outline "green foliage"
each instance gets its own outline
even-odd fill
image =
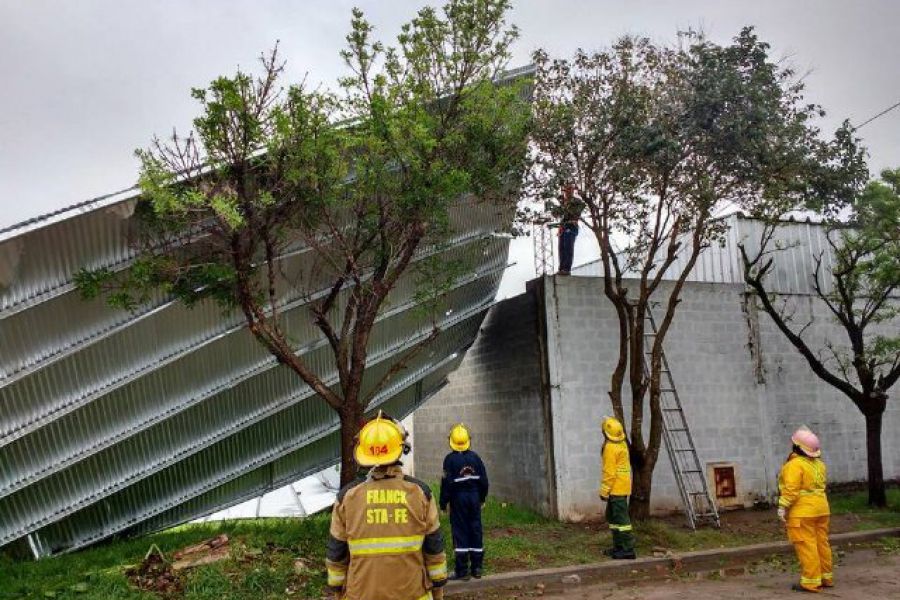
[[[770,204],[806,195],[805,180],[797,177],[826,148],[811,120],[822,110],[803,102],[803,87],[792,71],[769,58],[769,45],[759,39],[752,28],[744,28],[729,45],[719,45],[694,32],[682,33],[679,47],[659,46],[644,38],[624,37],[609,49],[593,53],[577,52],[572,60],[554,60],[541,50],[534,55],[538,70],[535,92],[535,151],[532,156],[530,191],[553,212],[559,212],[559,190],[569,183],[590,208],[584,219],[600,235],[618,235],[622,263],[635,271],[664,259],[665,241],[673,231],[687,239],[687,231],[697,233],[701,247],[723,236],[722,222],[714,218],[720,210],[739,208],[754,215],[765,211]],[[685,238],[675,252],[686,255],[694,250]],[[824,172],[818,182],[824,186]]]
[[[443,315],[437,311],[461,269],[456,265],[417,264],[425,246],[441,247],[451,234],[450,209],[466,193],[509,206],[516,193],[524,159],[529,110],[517,85],[498,85],[495,79],[505,67],[518,30],[506,23],[510,0],[449,0],[442,10],[426,6],[403,28],[394,47],[377,40],[362,12],[355,9],[343,57],[349,70],[338,93],[307,89],[302,83],[282,86],[283,65],[276,49],[262,57],[259,76],[240,71],[191,91],[201,110],[189,135],[154,140],[149,148],[139,150],[141,201],[137,209],[136,260],[123,269],[80,272],[77,281],[86,299],[103,294],[111,305],[132,311],[171,296],[189,306],[210,300],[226,311],[240,310],[253,336],[342,415],[342,436],[352,438],[368,402],[379,390],[360,396],[370,334],[392,291],[404,275],[415,280],[423,310],[431,310],[436,329]],[[301,301],[332,352],[340,386],[325,385],[330,374],[315,371],[298,352],[291,332],[282,311]],[[352,457],[345,456],[344,473],[353,473]],[[419,350],[418,346],[394,361],[399,364]]]
[[[716,44],[697,32],[682,33],[678,46],[659,45],[644,38],[624,37],[607,49],[591,53],[579,50],[571,60],[553,59],[543,50],[534,54],[536,68],[533,132],[527,183],[536,212],[559,218],[571,211],[570,201],[582,201],[586,207],[580,218],[598,240],[603,274],[603,293],[615,306],[621,335],[617,365],[610,376],[610,396],[615,414],[621,419],[625,413],[622,397],[627,377],[631,394],[631,452],[640,466],[635,485],[649,480],[659,455],[663,429],[659,409],[663,344],[674,318],[683,285],[704,248],[724,240],[728,221],[719,217],[723,212],[739,210],[752,214],[766,213],[787,202],[802,202],[808,195],[806,172],[828,149],[839,163],[838,142],[823,143],[812,120],[821,110],[803,101],[803,88],[792,71],[770,57],[770,47],[747,27],[728,44]],[[645,519],[649,510],[649,489],[636,489],[631,516]],[[661,305],[656,336],[644,337],[645,316],[651,304]],[[830,171],[823,166],[816,180],[824,189]],[[676,281],[673,286],[660,287],[663,278]],[[526,209],[520,218],[531,219],[534,215]],[[837,195],[840,187],[834,184],[827,189]]]

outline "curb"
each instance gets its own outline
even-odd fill
[[[498,574],[467,582],[451,581],[445,588],[445,596],[455,596],[489,590],[533,588],[542,583],[547,587],[563,584],[571,585],[579,583],[606,580],[634,579],[651,575],[662,576],[673,572],[721,569],[735,567],[773,555],[793,554],[793,548],[790,542],[784,541],[682,553],[664,557],[651,557],[625,561],[609,560],[605,562]],[[832,546],[839,547],[874,541],[886,537],[900,537],[900,528],[886,528],[873,530],[830,535]],[[572,576],[573,582],[563,581]]]

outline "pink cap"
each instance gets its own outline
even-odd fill
[[[801,448],[806,455],[810,457],[816,458],[821,455],[821,449],[819,439],[810,429],[805,426],[801,426],[794,433],[791,438],[792,442]]]

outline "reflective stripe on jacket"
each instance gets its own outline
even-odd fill
[[[603,446],[602,455],[602,479],[599,493],[600,497],[619,496],[627,496],[631,494],[632,488],[632,476],[628,449],[625,441],[617,442],[606,440]]]
[[[830,511],[826,493],[827,471],[825,463],[819,459],[807,457],[792,453],[781,469],[779,476],[779,506],[788,509],[788,518],[819,517],[829,515]]]
[[[415,600],[429,596],[430,588],[445,585],[448,574],[436,503],[427,485],[413,478],[404,476],[399,466],[373,469],[366,479],[356,481],[342,489],[333,508],[327,547],[326,564],[329,586],[342,591],[344,600]]]

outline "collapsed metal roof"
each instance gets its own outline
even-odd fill
[[[0,232],[0,546],[23,538],[37,557],[76,549],[115,534],[136,535],[191,520],[274,489],[335,463],[339,455],[338,416],[290,370],[278,364],[247,330],[239,314],[224,315],[212,302],[190,308],[161,294],[133,313],[112,309],[101,300],[83,301],[72,279],[81,268],[125,268],[135,257],[128,235],[136,225],[132,216],[137,197],[133,192],[106,197]],[[450,212],[454,236],[446,247],[421,249],[416,261],[436,252],[465,261],[469,268],[448,293],[441,334],[373,402],[395,416],[404,416],[441,388],[476,335],[484,314],[492,303],[507,260],[508,238],[494,234],[510,222],[511,213],[469,197],[456,203]],[[414,275],[401,278],[372,334],[366,378],[374,385],[404,350],[431,333],[431,319],[416,308]],[[330,383],[337,382],[332,358],[308,314],[308,293],[283,298],[285,324],[301,355]],[[294,251],[282,258],[283,270],[302,269],[313,253]]]

